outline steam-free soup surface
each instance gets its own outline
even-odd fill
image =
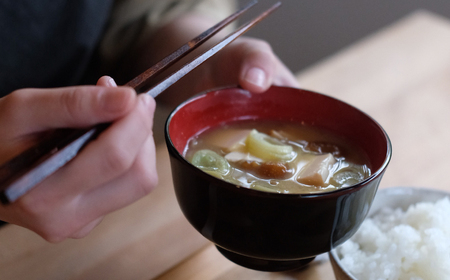
[[[371,173],[367,158],[362,149],[335,135],[328,131],[312,126],[302,125],[286,122],[239,121],[205,131],[190,140],[185,151],[185,158],[199,168],[212,175],[237,185],[262,191],[284,193],[313,193],[330,191],[353,185],[367,178]]]

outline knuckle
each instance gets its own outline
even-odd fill
[[[50,230],[44,231],[40,233],[37,233],[44,239],[48,242],[54,244],[59,243],[63,241],[69,237],[64,235],[63,235],[58,232],[55,232]]]
[[[59,104],[61,109],[65,112],[67,116],[69,121],[71,120],[74,121],[78,119],[82,113],[85,106],[84,107],[83,101],[84,93],[83,95],[83,90],[78,87],[76,87],[69,91],[65,92],[64,93],[64,94],[59,95]]]
[[[147,137],[152,135],[153,134],[152,130],[153,124],[152,118],[150,118],[146,112],[141,113],[141,117],[139,119],[140,124],[139,127],[142,128],[145,133],[142,135],[145,135]]]
[[[51,243],[58,243],[72,237],[77,230],[82,227],[84,223],[83,219],[78,219],[77,217],[73,217],[69,218],[66,216],[61,215],[59,219],[55,219],[54,221],[48,221],[42,225],[39,232],[36,232],[47,241]],[[80,238],[85,236],[90,232],[86,232],[84,235],[80,234],[76,237]]]
[[[146,100],[147,105],[145,106],[141,106],[139,112],[139,120],[141,121],[141,125],[145,128],[148,133],[152,133],[153,119],[153,115],[155,110],[156,104],[155,100],[152,98],[147,98]]]
[[[103,159],[104,166],[103,171],[110,174],[115,174],[122,173],[129,169],[132,165],[133,159],[132,155],[123,147],[122,147],[116,145],[112,145],[106,149],[108,151],[105,155]]]
[[[15,107],[21,104],[23,98],[22,91],[13,91],[12,93],[2,98],[2,105],[6,108],[14,106]]]
[[[86,224],[84,224],[79,228],[70,234],[69,238],[76,239],[80,239],[85,237],[102,221],[103,217],[103,216],[100,217]]]
[[[152,172],[146,172],[146,176],[143,176],[141,179],[139,184],[138,185],[141,191],[141,195],[144,196],[152,192],[156,187],[158,183],[158,177],[156,173],[157,172],[150,173]]]
[[[72,234],[69,236],[67,236],[73,239],[81,239],[87,236],[92,231],[90,230],[88,231],[76,232]]]
[[[34,199],[32,200],[20,200],[16,202],[18,207],[23,215],[27,217],[27,218],[32,224],[28,225],[29,228],[34,231],[44,239],[51,243],[58,243],[64,240],[68,237],[68,231],[69,227],[62,222],[55,222],[57,218],[51,213],[48,212],[52,210],[47,206],[51,204],[44,202],[40,202]]]
[[[24,214],[34,220],[39,220],[41,216],[42,217],[45,216],[48,211],[48,205],[52,204],[51,203],[47,203],[47,199],[40,199],[39,200],[40,196],[32,195],[25,195],[25,196],[21,198],[15,202],[16,207]]]
[[[139,178],[136,178],[135,184],[136,192],[137,197],[143,197],[147,195],[153,191],[156,187],[158,183],[158,177],[155,172],[153,175],[148,172],[145,173],[147,174],[139,176]]]
[[[137,195],[140,197],[147,195],[155,189],[157,185],[159,180],[158,175],[153,163],[147,158],[140,160],[136,165],[135,175],[136,173],[139,176],[135,176],[135,185],[137,189]]]
[[[27,93],[26,95],[27,90],[16,90],[1,99],[0,107],[0,111],[3,116],[7,116],[11,119],[15,119],[16,112],[20,112],[16,109],[20,108],[19,109],[23,107],[24,103],[26,103],[26,99],[28,95]],[[20,118],[20,115],[16,116]]]
[[[47,193],[43,195],[38,195],[35,193],[32,195],[25,195],[15,202],[15,206],[24,218],[25,216],[28,222],[25,226],[39,235],[45,240],[51,243],[58,243],[69,238],[77,231],[85,225],[87,221],[87,216],[80,213],[77,209],[79,209],[80,196],[75,196],[68,199],[64,199],[58,196],[53,196]]]
[[[52,218],[51,220],[44,218],[42,220],[38,225],[38,229],[36,231],[39,235],[47,241],[51,243],[58,243],[67,239],[71,237],[75,231],[83,225],[82,219],[69,215],[70,216],[60,214]]]

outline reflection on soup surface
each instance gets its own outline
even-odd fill
[[[190,140],[184,153],[186,159],[205,172],[234,184],[253,189],[270,192],[287,193],[313,193],[329,191],[353,185],[367,178],[371,173],[366,154],[358,147],[330,132],[313,126],[301,125],[297,123],[264,121],[237,121],[237,122],[206,130]]]

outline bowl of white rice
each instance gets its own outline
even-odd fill
[[[347,241],[330,252],[330,259],[337,280],[441,280],[450,279],[450,193],[442,191],[423,188],[400,187],[379,190],[376,196],[368,216],[356,233]]]

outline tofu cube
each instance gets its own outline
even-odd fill
[[[206,138],[205,137],[205,142],[215,146],[221,147],[219,148],[230,151],[236,151],[242,149],[245,145],[245,140],[252,130],[249,129],[231,129],[227,130],[223,130],[221,133],[216,133]]]
[[[314,157],[310,162],[305,165],[298,175],[297,180],[300,183],[308,185],[320,186],[324,186],[328,178],[330,170],[332,166],[336,161],[332,154],[326,154],[320,155]]]

